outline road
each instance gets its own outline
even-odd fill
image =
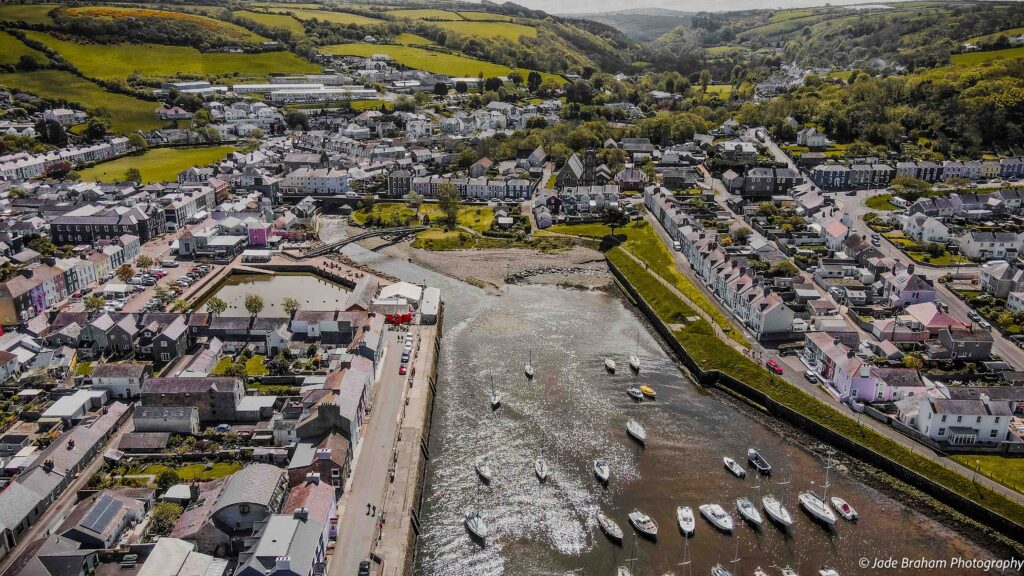
[[[405,332],[388,331],[385,335],[386,347],[381,377],[376,384],[371,414],[361,431],[361,443],[351,482],[351,491],[342,499],[346,502],[339,524],[339,532],[328,571],[331,576],[351,576],[357,574],[359,562],[368,558],[379,530],[378,518],[367,514],[367,503],[378,508],[378,514],[384,510],[384,496],[389,483],[389,475],[398,433],[398,420],[402,407],[406,376],[398,375]],[[418,337],[414,346],[419,344]]]

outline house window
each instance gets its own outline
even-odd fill
[[[170,361],[170,354],[168,353],[162,353],[160,356],[161,360],[167,362],[165,361]]]
[[[980,416],[979,415],[976,419],[976,423],[978,423],[980,424],[982,420],[982,417]]]
[[[334,478],[340,477],[340,469],[336,468],[335,468],[331,470],[331,473],[332,477],[336,477]]]
[[[947,419],[947,416],[945,415],[943,415],[941,419],[941,422],[945,423]]]
[[[938,436],[944,436],[945,434],[946,429],[944,428],[940,428],[938,432]]]
[[[990,439],[992,439],[996,438],[998,432],[996,429],[992,429],[990,432]]]

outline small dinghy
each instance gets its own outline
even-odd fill
[[[626,428],[629,435],[642,444],[646,442],[647,435],[642,425],[640,425],[637,421],[630,419],[627,423]]]
[[[684,535],[689,536],[694,534],[696,525],[695,522],[695,517],[691,507],[687,506],[677,507],[677,519],[680,529]]]
[[[783,506],[782,502],[771,495],[767,495],[762,498],[763,507],[769,518],[784,528],[788,528],[792,525],[793,521],[791,516],[787,509]]]
[[[604,366],[608,372],[614,374],[617,368],[615,361],[610,358],[604,358]]]
[[[656,391],[651,387],[646,385],[642,385],[639,389],[644,396],[652,399],[656,399],[657,395]]]
[[[535,460],[534,467],[535,473],[540,482],[546,482],[548,475],[548,467],[542,453],[540,457]]]
[[[484,483],[490,483],[492,478],[492,471],[486,459],[487,458],[479,458],[475,464],[475,469],[477,474]]]
[[[492,377],[491,382],[490,402],[492,410],[496,410],[500,407],[502,398],[501,393],[497,390],[495,386]]]
[[[472,536],[482,541],[485,541],[488,535],[488,530],[486,524],[477,511],[471,511],[466,515],[465,522],[466,527]]]
[[[736,476],[740,478],[744,478],[746,474],[746,470],[733,459],[729,457],[723,457],[723,461],[726,468],[727,469]]]
[[[529,379],[533,378],[535,374],[534,368],[532,364],[532,350],[531,348],[529,358],[524,368],[524,372],[525,376]]]
[[[639,510],[635,510],[628,515],[628,517],[631,525],[642,535],[652,538],[656,538],[658,530],[658,524],[650,517]]]
[[[623,531],[616,522],[602,512],[600,510],[597,514],[597,520],[600,527],[605,534],[610,538],[616,541],[621,541],[623,537]]]
[[[629,396],[635,400],[639,401],[643,400],[644,395],[640,388],[636,387],[627,387],[626,392]]]
[[[858,519],[858,513],[850,504],[840,497],[836,496],[832,496],[830,500],[833,507],[843,518],[850,521],[854,521]]]
[[[723,532],[730,533],[733,529],[734,525],[731,517],[719,504],[705,504],[700,506],[700,512],[710,523]]]
[[[610,477],[610,466],[607,460],[598,459],[594,461],[593,467],[595,476],[603,483],[608,484]]]
[[[770,474],[772,470],[772,467],[756,449],[750,448],[747,453],[749,462],[762,474]]]
[[[762,518],[756,507],[750,499],[745,497],[742,497],[736,500],[736,503],[739,514],[748,522],[758,528],[760,528],[763,522]]]

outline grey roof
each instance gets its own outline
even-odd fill
[[[7,528],[12,530],[28,516],[36,505],[42,501],[43,497],[20,482],[15,481],[10,483],[0,494],[0,527]]]
[[[960,415],[969,415],[973,416],[980,415],[1012,415],[1013,413],[1007,404],[1003,402],[992,402],[986,403],[979,400],[959,400],[940,398],[930,398],[931,403],[935,413],[939,414]]]
[[[292,571],[298,574],[305,574],[311,570],[320,540],[320,535],[324,529],[323,524],[313,519],[296,519],[290,514],[279,514],[272,516],[262,530],[258,543],[245,554],[240,557],[240,573],[248,573],[252,571],[261,574],[277,573],[275,569],[277,558],[286,556],[290,560]]]
[[[145,373],[149,366],[147,363],[119,363],[117,364],[109,363],[94,365],[91,375],[92,379],[101,378],[141,378]]]
[[[210,377],[192,378],[168,377],[166,378],[151,378],[145,381],[141,388],[142,394],[179,393],[205,393],[210,390],[221,391],[232,391],[239,380],[233,377]]]
[[[219,510],[236,504],[249,503],[269,506],[276,488],[284,471],[278,467],[267,464],[257,463],[249,465],[228,478],[216,502],[215,510]]]

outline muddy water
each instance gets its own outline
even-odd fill
[[[775,576],[787,564],[807,576],[827,564],[843,574],[981,574],[957,568],[880,570],[859,568],[861,558],[993,558],[991,552],[863,482],[840,461],[831,469],[829,493],[843,496],[859,510],[861,518],[855,525],[840,519],[831,533],[812,521],[799,508],[796,494],[809,488],[821,492],[826,475],[823,456],[804,447],[816,443],[788,427],[765,421],[745,407],[698,387],[670,359],[636,313],[618,296],[546,286],[513,286],[497,297],[394,259],[351,247],[347,254],[406,280],[442,285],[446,306],[445,330],[430,450],[431,454],[415,573],[422,576],[577,574],[612,575],[618,565],[631,565],[634,574],[706,574],[719,561],[735,574],[751,574],[759,566]],[[743,524],[735,510],[735,499],[746,495],[757,502],[768,492],[781,498],[796,522],[787,534],[767,522],[759,531]],[[698,517],[696,534],[685,544],[675,522],[676,506],[718,503],[731,512],[738,526],[731,536],[722,534]],[[776,469],[772,477],[760,477],[748,467],[747,479],[737,479],[723,469],[722,456],[729,455],[744,463],[747,447],[757,446]],[[631,537],[626,515],[635,508],[652,516],[661,528],[656,542]],[[470,540],[462,521],[470,509],[479,510],[492,533],[485,547]],[[627,533],[622,545],[613,544],[599,530],[594,516],[600,509],[611,515]],[[656,388],[658,400],[635,402],[623,392],[627,386],[640,383]],[[631,417],[645,425],[649,440],[643,448],[626,436],[625,423]],[[495,477],[489,486],[482,486],[472,466],[479,456],[488,456]],[[591,469],[596,457],[611,461],[612,477],[607,488],[599,484]],[[547,483],[541,484],[533,473],[533,462],[542,450],[551,471]],[[638,331],[642,370],[637,377],[627,369],[627,357],[635,351]],[[504,396],[501,408],[491,412],[488,395],[491,377]],[[526,380],[522,368],[531,350],[537,377]],[[619,373],[609,376],[602,364],[607,355],[618,361]]]

